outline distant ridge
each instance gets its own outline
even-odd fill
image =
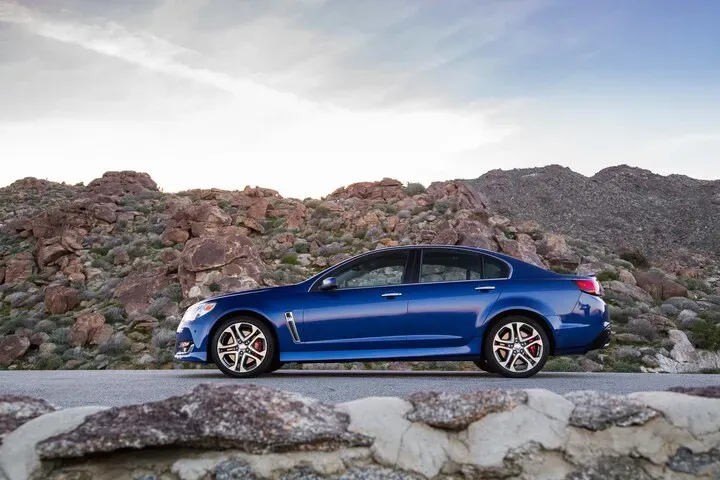
[[[612,248],[631,248],[641,250],[657,258],[671,256],[674,249],[683,248],[689,251],[720,254],[720,180],[700,180],[681,175],[662,176],[644,169],[623,165],[606,168],[589,178],[560,165],[551,165],[546,167],[508,170],[494,170],[467,182],[487,197],[492,209],[517,220],[536,220],[545,228],[578,238],[599,243]]]

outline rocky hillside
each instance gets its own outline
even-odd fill
[[[468,183],[487,196],[491,208],[514,219],[534,220],[547,229],[603,245],[612,249],[632,249],[644,251],[648,256],[669,267],[684,265],[696,268],[704,266],[704,258],[693,258],[700,254],[717,255],[720,250],[720,180],[705,181],[677,175],[663,176],[642,169],[625,166],[610,167],[589,178],[566,168],[553,165],[540,168],[508,170],[494,170]]]
[[[45,369],[172,368],[173,335],[183,308],[203,297],[257,287],[295,282],[355,254],[386,246],[424,243],[474,245],[510,254],[541,266],[565,272],[597,273],[604,284],[618,335],[614,349],[582,357],[552,360],[548,369],[637,371],[643,368],[676,371],[720,368],[720,345],[718,279],[699,270],[665,271],[652,267],[639,251],[623,258],[596,243],[573,240],[542,230],[534,220],[515,223],[493,211],[487,196],[460,182],[438,182],[426,187],[416,184],[404,185],[393,179],[355,184],[336,190],[323,199],[288,199],[269,189],[247,187],[242,191],[194,190],[173,194],[161,193],[149,175],[132,172],[109,172],[87,185],[68,186],[35,179],[22,179],[0,190],[0,367]],[[424,363],[404,364],[353,364],[345,368],[474,368],[471,363]]]

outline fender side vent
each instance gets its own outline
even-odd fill
[[[293,313],[291,312],[285,312],[285,318],[293,340],[296,343],[300,343],[300,339],[294,318]]]

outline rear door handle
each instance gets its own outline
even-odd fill
[[[491,291],[495,289],[495,286],[480,286],[475,288],[476,291]]]
[[[386,293],[382,294],[382,297],[386,298],[390,298],[390,299],[402,296],[402,293],[392,292],[388,293]]]

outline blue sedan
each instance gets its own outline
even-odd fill
[[[562,275],[496,252],[471,247],[449,246],[408,246],[382,249],[359,255],[332,267],[298,284],[245,291],[209,299],[190,306],[177,330],[175,359],[185,361],[212,363],[231,377],[252,377],[278,369],[286,362],[328,362],[402,360],[471,360],[481,369],[508,377],[528,377],[540,371],[550,355],[581,354],[607,345],[610,339],[609,316],[600,285],[594,277]]]

